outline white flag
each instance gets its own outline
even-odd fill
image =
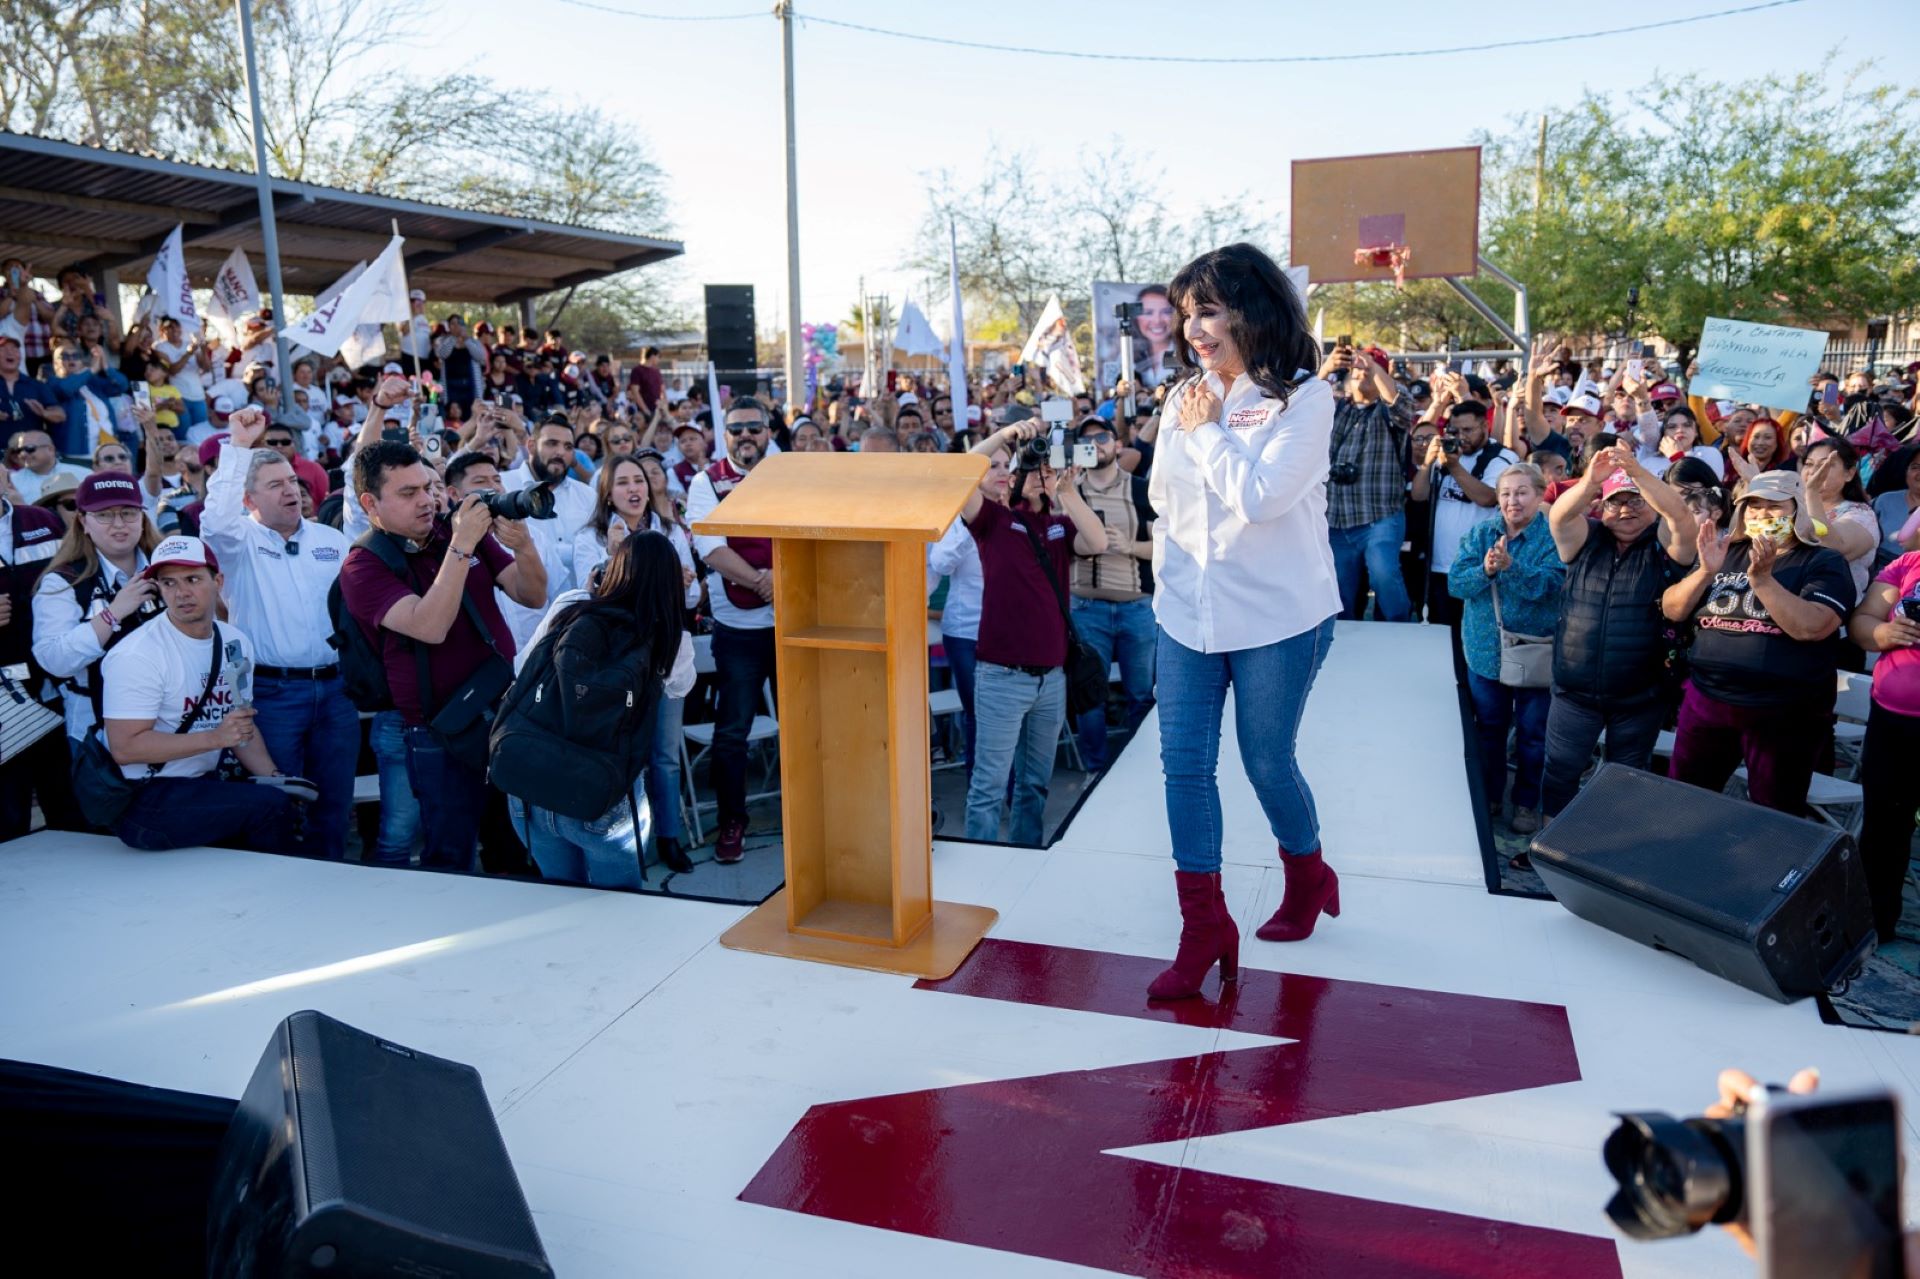
[[[261,306],[260,292],[244,249],[236,247],[223,264],[212,285],[208,319],[230,345],[238,341],[237,322],[243,317],[258,312]]]
[[[943,345],[919,307],[912,300],[907,300],[903,305],[895,336],[893,345],[908,356],[939,354],[943,349]]]
[[[176,225],[157,254],[147,276],[147,284],[158,300],[154,309],[157,316],[172,316],[178,319],[184,332],[196,332],[201,327],[185,265],[181,225]]]
[[[1085,394],[1085,384],[1058,294],[1050,297],[1022,351],[1020,363],[1027,364],[1038,361],[1046,368],[1049,380],[1057,388],[1071,395]]]
[[[964,432],[968,426],[968,392],[963,304],[958,273],[957,248],[957,234],[950,218],[950,281],[952,297],[952,331],[949,355],[949,390],[951,398],[955,433]]]
[[[716,453],[724,451],[726,447],[724,427],[725,414],[721,407],[721,399],[715,363],[709,359],[707,370],[708,395],[710,404],[712,432],[714,441],[713,448]],[[790,390],[789,395],[790,401],[792,394]]]
[[[400,256],[403,238],[395,234],[387,246],[371,265],[357,268],[328,291],[332,295],[316,305],[313,311],[286,331],[288,344],[297,344],[323,356],[337,355],[351,333],[364,319],[375,323],[386,317],[392,278],[402,270]],[[399,293],[402,318],[406,313],[406,290],[401,286]],[[370,304],[379,304],[382,314],[369,314]]]

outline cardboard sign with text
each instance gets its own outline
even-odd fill
[[[1698,375],[1689,388],[1691,394],[1710,399],[1723,399],[1777,409],[1804,411],[1807,404],[1809,380],[1818,369],[1828,341],[1826,332],[1708,317],[1705,323],[1697,359]]]

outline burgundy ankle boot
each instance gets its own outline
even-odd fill
[[[1323,862],[1321,851],[1317,849],[1308,855],[1290,855],[1281,851],[1281,861],[1285,878],[1283,901],[1273,916],[1256,931],[1256,936],[1265,941],[1288,942],[1304,940],[1311,935],[1323,910],[1330,918],[1340,915],[1339,885],[1336,873]]]
[[[1237,981],[1238,933],[1222,897],[1220,873],[1175,871],[1176,885],[1183,922],[1177,954],[1170,967],[1153,980],[1148,989],[1149,999],[1178,999],[1199,996],[1205,977],[1217,959],[1220,964],[1222,984]]]

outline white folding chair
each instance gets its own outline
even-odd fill
[[[932,692],[929,696],[930,723],[941,736],[945,761],[932,766],[932,772],[966,766],[962,744],[964,740],[963,707],[958,689],[949,688]]]
[[[680,746],[682,773],[687,798],[688,824],[693,831],[695,844],[705,840],[699,815],[702,809],[717,809],[717,801],[700,801],[694,786],[693,770],[695,765],[710,754],[713,746],[715,723],[684,724]],[[778,741],[778,726],[770,681],[765,681],[762,690],[765,715],[755,715],[748,733],[747,747],[750,754],[755,746]],[[777,757],[771,753],[763,774],[763,790],[747,795],[748,803],[780,794],[774,780]],[[689,754],[688,743],[698,746],[697,752]],[[696,670],[701,659],[696,646]]]

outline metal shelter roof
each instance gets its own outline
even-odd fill
[[[130,280],[141,279],[172,227],[181,223],[188,269],[196,282],[211,278],[234,247],[244,247],[265,276],[257,190],[254,174],[0,131],[0,257],[21,256],[42,276],[75,265],[95,274],[114,269]],[[275,178],[272,183],[284,287],[289,294],[317,295],[357,262],[374,257],[388,242],[395,219],[404,238],[408,281],[433,299],[505,305],[667,259],[684,252],[681,242],[437,205]]]

